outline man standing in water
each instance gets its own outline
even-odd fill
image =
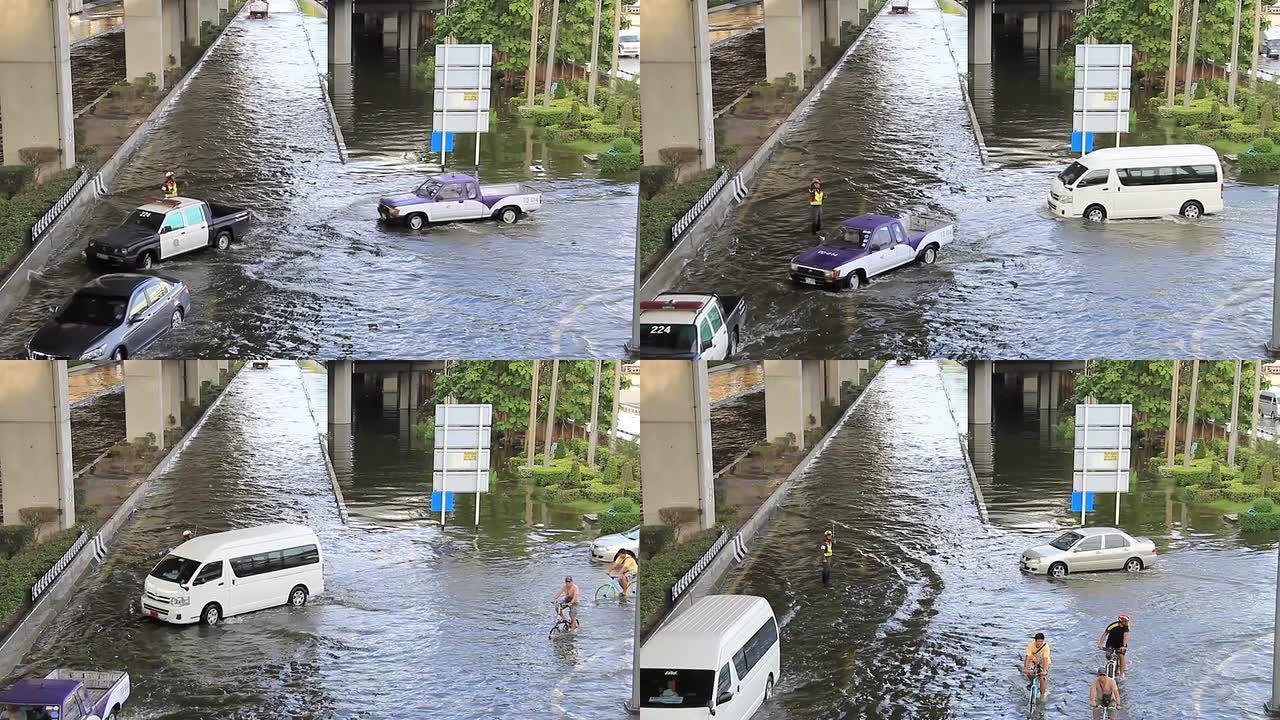
[[[579,628],[578,613],[579,589],[571,576],[566,576],[564,585],[553,597],[553,602],[558,601],[557,611],[562,613],[565,607],[569,609],[571,629],[575,631]]]
[[[822,222],[822,207],[824,196],[820,179],[816,177],[814,177],[808,192],[809,196],[809,201],[811,221],[811,232],[816,234],[821,230]]]
[[[832,530],[826,530],[820,548],[822,555],[821,563],[822,571],[822,579],[824,586],[829,584],[834,548],[833,534]]]

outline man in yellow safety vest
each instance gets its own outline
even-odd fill
[[[821,230],[822,220],[822,207],[824,195],[819,178],[814,177],[809,190],[809,199],[811,222],[811,232],[816,234]]]

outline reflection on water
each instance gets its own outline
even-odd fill
[[[1095,643],[1103,627],[1121,611],[1134,616],[1130,672],[1123,684],[1130,718],[1190,717],[1220,719],[1258,716],[1268,686],[1275,555],[1190,523],[1175,511],[1170,524],[1165,504],[1136,500],[1121,525],[1156,538],[1161,550],[1160,567],[1137,575],[1095,574],[1054,582],[1018,573],[1018,554],[1062,521],[1054,510],[989,497],[993,525],[980,523],[945,393],[957,378],[944,379],[935,363],[917,362],[909,366],[886,366],[855,413],[788,497],[765,535],[757,539],[748,564],[729,578],[732,591],[766,596],[782,622],[783,669],[777,697],[761,711],[764,718],[892,717],[897,718],[1008,718],[1018,711],[1025,699],[1016,666],[1021,647],[1037,632],[1047,633],[1054,650],[1054,682],[1045,717],[1087,717],[1089,672],[1101,659]],[[1009,440],[996,428],[990,464],[977,462],[985,489],[999,483],[1030,496],[1050,484],[1048,448]],[[836,527],[837,560],[830,588],[823,588],[813,548],[823,529]]]

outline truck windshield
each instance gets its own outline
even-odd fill
[[[826,244],[837,247],[855,249],[862,249],[866,247],[871,235],[871,231],[863,229],[845,227],[840,234],[829,239]]]
[[[114,327],[123,322],[128,298],[123,297],[95,295],[86,293],[77,293],[59,316],[59,321],[63,323],[71,323],[105,327]]]
[[[641,707],[646,708],[706,708],[710,702],[714,684],[714,670],[662,669],[647,669],[641,668]]]
[[[440,181],[433,179],[425,182],[416,189],[415,194],[421,197],[434,197],[443,185]]]
[[[0,707],[0,720],[49,720],[57,716],[50,713],[61,709],[56,706],[35,705],[23,704],[6,704]]]
[[[192,560],[172,555],[168,555],[157,564],[150,574],[152,577],[180,584],[187,584],[201,563]]]
[[[159,231],[166,214],[139,209],[133,211],[128,217],[124,224],[129,225],[140,226],[153,231]]]
[[[655,324],[641,324],[641,346],[646,347],[670,350],[679,350],[684,351],[693,349],[697,331],[693,325],[669,324]]]
[[[1064,186],[1069,187],[1073,185],[1081,176],[1090,169],[1077,161],[1072,163],[1059,174],[1058,178]]]

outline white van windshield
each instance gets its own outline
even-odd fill
[[[168,555],[157,564],[150,574],[152,577],[180,584],[186,584],[195,573],[200,564],[196,561],[172,555]]]
[[[1064,186],[1070,187],[1089,169],[1078,161],[1073,163],[1066,168],[1058,175],[1058,179],[1062,182]]]
[[[645,669],[641,668],[641,708],[707,707],[711,701],[714,684],[714,670],[662,669]]]

